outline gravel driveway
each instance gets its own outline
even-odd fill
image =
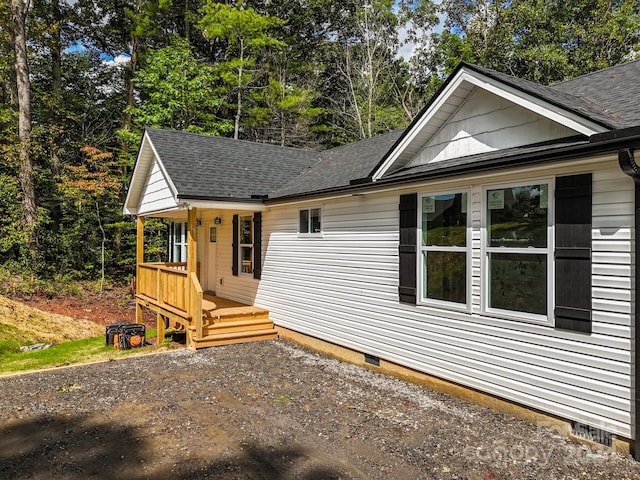
[[[0,379],[0,479],[206,479],[546,479],[640,479],[640,464],[628,457],[591,450],[511,417],[320,355],[282,340],[212,348],[195,352],[179,351]]]

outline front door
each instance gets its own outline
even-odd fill
[[[217,225],[211,222],[208,227],[207,249],[206,272],[207,285],[206,290],[215,292],[217,284]]]

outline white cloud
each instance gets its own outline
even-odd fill
[[[121,66],[129,63],[131,58],[129,54],[120,54],[115,57],[106,55],[103,56],[103,64],[110,66]]]

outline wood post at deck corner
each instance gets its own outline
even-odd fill
[[[140,278],[140,266],[144,261],[144,216],[137,216],[137,222],[136,265],[135,288],[135,294],[139,294],[140,290],[139,284]],[[143,322],[142,308],[136,301],[136,323],[139,324]]]
[[[198,314],[194,312],[197,294],[194,289],[194,277],[196,277],[197,261],[197,208],[189,208],[188,213],[187,251],[187,281],[185,285],[186,290],[185,295],[188,315],[191,323]],[[191,346],[191,341],[192,333],[187,328],[187,345]],[[202,314],[200,311],[200,318]],[[197,278],[195,280],[197,283]]]
[[[164,330],[165,324],[164,318],[158,311],[157,316],[157,333],[156,348],[160,347],[164,341],[165,329]]]
[[[196,273],[197,263],[197,208],[192,208],[188,210],[188,225],[187,248],[187,273]]]

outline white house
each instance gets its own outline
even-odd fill
[[[572,423],[577,434],[590,433],[598,442],[633,445],[639,426],[638,360],[636,232],[640,171],[633,153],[640,145],[640,60],[546,87],[470,64],[461,64],[407,129],[319,153],[194,134],[150,129],[146,130],[123,211],[139,218],[138,305],[157,311],[160,326],[167,317],[188,329],[190,348],[274,337],[291,338],[326,350],[338,349],[374,368],[378,365],[428,377],[432,386],[445,385]],[[143,217],[163,217],[172,222],[171,263],[143,263]]]

